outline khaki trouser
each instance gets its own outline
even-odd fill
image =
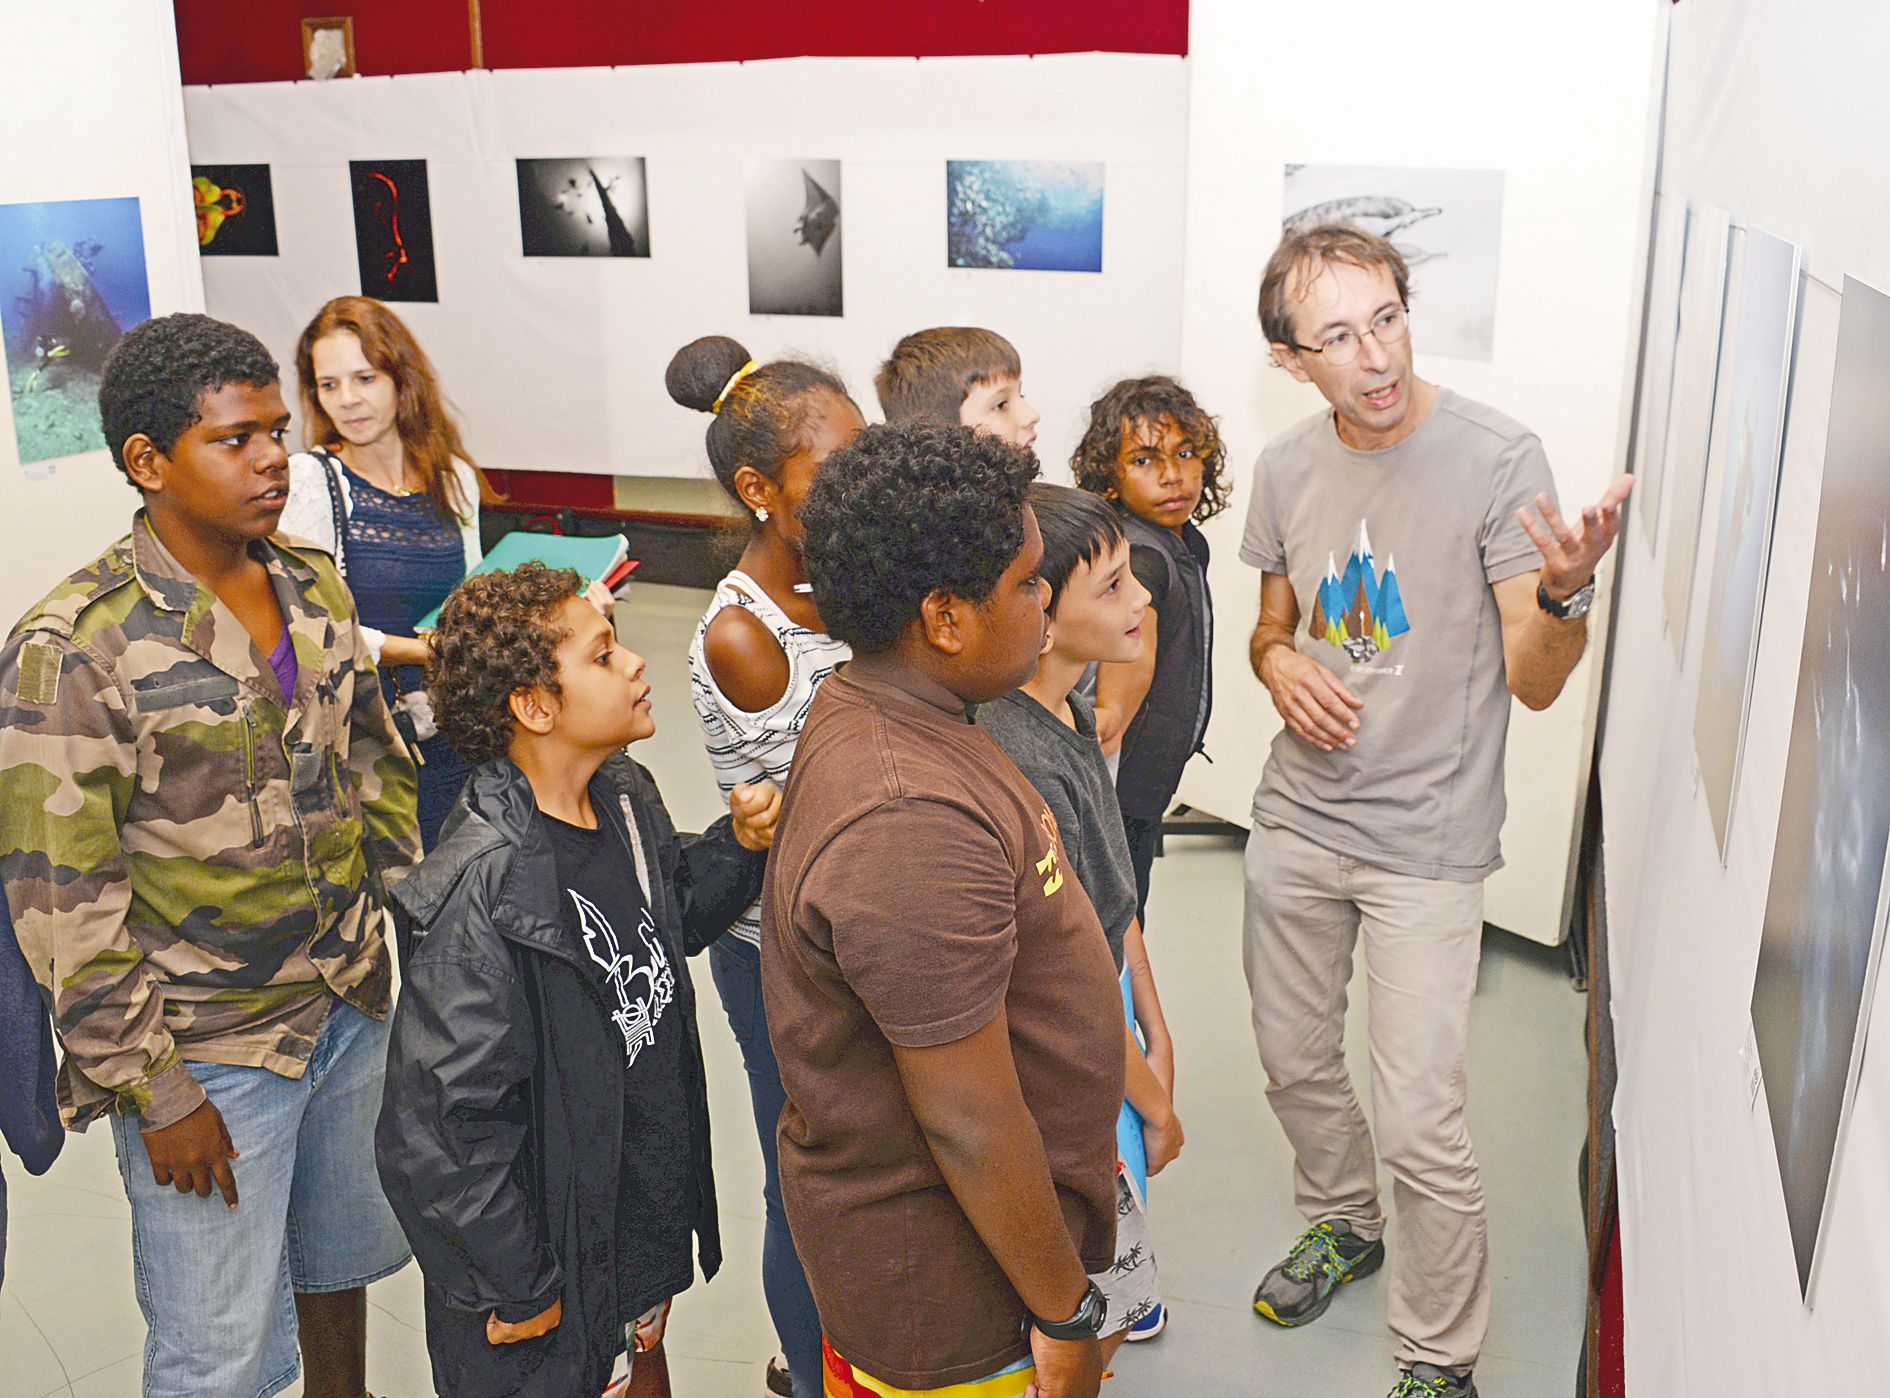
[[[1465,1119],[1468,1023],[1480,952],[1483,885],[1399,875],[1322,848],[1292,831],[1255,825],[1247,845],[1244,960],[1269,1101],[1295,1151],[1296,1203],[1310,1222],[1340,1220],[1368,1240],[1384,1233],[1372,1138],[1344,1063],[1344,1023],[1355,941],[1364,933],[1372,1096],[1379,1150],[1392,1181],[1398,1231],[1389,1253],[1389,1320],[1402,1366],[1422,1362],[1461,1372],[1475,1363],[1488,1323],[1491,1287],[1484,1197]]]

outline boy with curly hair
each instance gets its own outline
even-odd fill
[[[201,1398],[259,1398],[289,1386],[303,1362],[310,1396],[359,1398],[365,1383],[366,1284],[403,1266],[410,1255],[367,1163],[374,1105],[380,1094],[391,980],[382,891],[418,859],[414,767],[392,724],[349,594],[328,554],[275,532],[287,498],[287,421],[277,365],[253,334],[204,315],[173,314],[133,327],[106,360],[98,394],[105,442],[142,501],[126,537],[53,589],[17,626],[0,655],[0,875],[20,948],[51,1009],[64,1054],[57,1092],[62,1120],[75,1131],[108,1114],[130,1207],[139,1305],[147,1322],[143,1392]]]
[[[1131,847],[1137,890],[1137,914],[1145,930],[1152,864],[1160,847],[1162,823],[1189,760],[1202,750],[1212,708],[1213,601],[1208,581],[1209,545],[1198,525],[1227,509],[1231,488],[1219,426],[1178,380],[1157,375],[1119,381],[1091,405],[1089,423],[1070,461],[1076,485],[1113,503],[1130,544],[1131,568],[1151,597],[1140,655],[1133,660],[1099,665],[1095,682],[1095,716],[1102,749],[1114,759],[1118,800]]]
[[[629,1394],[649,1398],[670,1393],[661,1340],[672,1298],[693,1284],[692,1235],[707,1278],[721,1262],[703,1073],[692,986],[682,960],[717,939],[757,895],[780,794],[772,786],[734,788],[729,815],[691,843],[677,837],[651,776],[623,750],[655,732],[643,659],[619,645],[610,622],[586,599],[577,573],[533,564],[466,580],[445,603],[427,676],[440,728],[475,768],[434,849],[396,895],[415,923],[415,943],[394,1025],[376,1147],[381,1182],[425,1273],[426,1334],[435,1383],[443,1394],[564,1397],[603,1393],[620,1355]]]
[[[801,733],[762,902],[762,987],[785,1094],[778,1144],[783,1198],[823,1324],[828,1395],[892,1395],[943,1389],[980,1398],[1095,1398],[1100,1380],[1104,1298],[1090,1278],[1113,1263],[1116,1213],[1114,1126],[1125,1083],[1122,1011],[1110,949],[1044,800],[968,713],[1029,679],[1044,639],[1043,544],[1026,493],[1037,468],[1031,455],[985,432],[915,423],[867,428],[829,457],[801,505],[804,558],[821,618],[855,656],[821,686]]]

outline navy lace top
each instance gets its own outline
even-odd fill
[[[364,625],[394,636],[413,636],[418,620],[440,604],[465,573],[464,542],[457,526],[441,518],[426,493],[392,496],[349,469],[350,504],[345,549],[348,583]],[[402,690],[423,688],[421,667],[404,665],[395,672]]]

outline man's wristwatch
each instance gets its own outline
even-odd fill
[[[1099,1287],[1091,1281],[1074,1315],[1064,1322],[1050,1322],[1026,1313],[1022,1331],[1027,1341],[1032,1329],[1051,1339],[1062,1341],[1078,1341],[1093,1338],[1101,1334],[1107,1317],[1107,1302]]]
[[[1571,595],[1566,601],[1558,602],[1548,594],[1545,587],[1539,582],[1537,597],[1539,607],[1548,614],[1559,619],[1577,619],[1585,616],[1592,606],[1595,594],[1595,583],[1592,579]]]

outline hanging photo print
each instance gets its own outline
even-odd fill
[[[949,160],[946,165],[947,263],[956,268],[1059,271],[1099,273],[1102,269],[1105,166],[1101,163],[1012,160]]]
[[[522,159],[516,160],[523,256],[530,257],[648,257],[650,253],[645,165],[642,157],[617,158]]]
[[[191,182],[200,254],[206,256],[277,256],[278,248],[270,166],[264,164],[241,165],[193,165]]]
[[[840,317],[843,313],[843,249],[841,168],[839,160],[750,160],[745,165],[747,240],[750,313]]]
[[[350,161],[356,242],[362,294],[391,302],[438,302],[426,161],[422,160]]]
[[[1729,289],[1707,474],[1720,480],[1711,580],[1705,599],[1701,677],[1693,728],[1702,782],[1723,862],[1727,858],[1729,830],[1742,754],[1772,534],[1799,278],[1799,249],[1793,244],[1752,227],[1742,233]]]
[[[103,362],[127,329],[151,317],[139,201],[135,198],[107,199],[0,205],[0,323],[19,460],[23,466],[105,447],[97,396]]]
[[[1346,222],[1391,241],[1407,262],[1412,288],[1412,342],[1419,352],[1485,361],[1492,360],[1504,174],[1500,171],[1339,165],[1290,164],[1285,167],[1283,227],[1289,231],[1326,222]]]
[[[1855,278],[1845,277],[1804,636],[1751,1011],[1801,1292],[1808,1292],[1844,1120],[1852,1100],[1878,943],[1886,845],[1890,843],[1890,481],[1882,467],[1890,446],[1890,297]],[[1873,1161],[1854,1161],[1872,1175]]]

